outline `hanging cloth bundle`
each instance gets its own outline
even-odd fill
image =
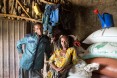
[[[37,16],[40,16],[38,17],[42,18],[42,13],[41,9],[36,1],[34,3],[33,9]]]
[[[44,14],[42,20],[44,31],[47,31],[48,29],[48,33],[51,34],[52,34],[52,30],[53,26],[56,26],[58,24],[59,20],[59,8],[60,4],[53,4],[49,5],[51,4],[46,4]]]

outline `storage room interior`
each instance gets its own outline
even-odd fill
[[[53,30],[55,33],[57,28],[62,31],[68,35],[72,35],[76,36],[78,41],[80,42],[80,45],[83,49],[85,55],[85,52],[88,48],[93,49],[95,45],[99,45],[96,50],[99,50],[101,45],[103,41],[100,37],[101,36],[108,31],[107,33],[107,37],[112,40],[104,42],[104,45],[114,44],[114,54],[111,55],[111,53],[106,56],[106,54],[104,55],[98,56],[98,55],[84,60],[88,63],[91,63],[96,62],[94,63],[99,63],[99,69],[93,72],[92,78],[117,78],[117,51],[115,50],[117,45],[116,41],[117,35],[117,27],[116,29],[117,21],[117,0],[58,0],[62,2],[59,3],[64,5],[61,7],[64,11],[62,19],[59,20],[60,24],[56,25]],[[45,1],[43,0],[0,0],[0,78],[18,78],[19,76],[19,60],[20,62],[18,51],[17,53],[16,45],[17,41],[24,37],[25,35],[33,32],[33,30],[32,25],[36,22],[41,22],[42,24],[42,18],[46,4],[57,4],[55,3],[57,0],[44,0],[48,3],[42,1]],[[96,31],[100,31],[103,32],[98,34],[101,35],[96,38],[100,40],[100,41],[88,43],[87,42],[83,43],[84,40],[90,35]],[[105,20],[103,14],[106,13],[111,14],[112,18],[111,20],[112,22],[112,27],[102,27],[102,21]],[[33,7],[38,5],[38,9],[39,13],[37,14],[35,9]],[[112,48],[108,47],[106,48],[109,52]],[[73,78],[82,78],[80,77],[70,77]],[[67,2],[63,4],[62,1],[63,1]],[[97,11],[98,12],[97,14],[93,11]],[[60,13],[60,16],[62,16],[62,13]],[[83,77],[83,78],[87,78],[86,77]],[[109,35],[113,34],[112,35],[112,36]],[[103,39],[106,40],[106,38]],[[90,78],[91,77],[87,77],[88,78]],[[101,17],[98,16],[100,15]]]

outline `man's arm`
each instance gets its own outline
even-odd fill
[[[51,44],[49,40],[48,40],[46,44],[46,46],[45,50],[48,60],[50,58],[52,51],[52,49],[50,44]]]
[[[19,53],[23,53],[22,45],[25,44],[26,44],[27,40],[27,38],[25,37],[23,38],[22,39],[18,41],[16,46]]]

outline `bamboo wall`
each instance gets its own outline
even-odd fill
[[[24,36],[25,33],[26,35],[26,25],[27,23],[23,21],[19,21],[5,20],[0,19],[0,78],[18,78],[19,62],[19,58],[18,53],[16,49],[16,44],[17,40],[18,40]]]

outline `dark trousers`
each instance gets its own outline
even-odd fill
[[[41,72],[41,70],[35,70],[29,69],[31,70],[25,70],[21,68],[19,70],[19,78],[43,78],[43,76]]]

